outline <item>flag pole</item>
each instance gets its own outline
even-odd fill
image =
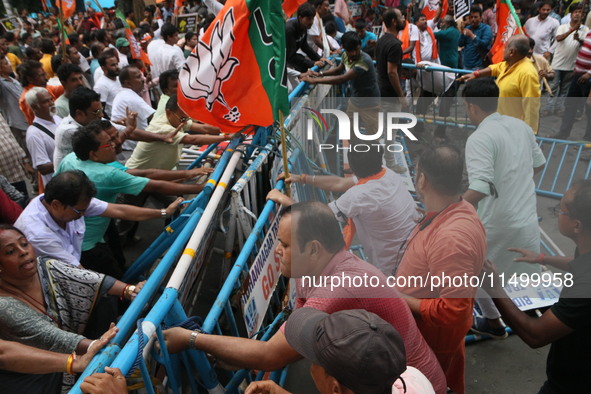
[[[282,110],[279,110],[279,121],[282,150],[283,165],[284,169],[283,172],[286,180],[289,176],[289,173],[287,153],[286,137],[284,121],[284,115]],[[286,195],[291,198],[290,188],[286,183]]]
[[[519,29],[520,33],[521,34],[525,34],[524,30],[523,29],[519,18],[515,10],[511,0],[506,0],[506,2],[513,17]]]
[[[61,33],[61,41],[62,59],[62,63],[67,57],[66,46],[66,42],[67,34],[65,28],[63,10],[63,0],[60,0],[59,14],[58,15],[59,25]],[[57,1],[56,4],[57,6]]]

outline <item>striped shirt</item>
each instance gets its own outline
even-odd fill
[[[591,31],[585,37],[583,44],[577,55],[574,72],[583,73],[591,71]]]

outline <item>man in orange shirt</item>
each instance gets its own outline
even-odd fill
[[[464,369],[465,365],[465,335],[471,326],[474,297],[478,286],[475,282],[481,272],[486,254],[486,236],[484,228],[473,205],[461,198],[463,166],[463,159],[459,150],[451,145],[425,149],[419,159],[415,181],[416,190],[425,206],[426,214],[405,242],[406,250],[396,274],[398,290],[407,296],[406,300],[425,339],[434,352],[445,374],[448,386],[457,394],[465,393]]]
[[[36,86],[46,88],[55,101],[64,91],[64,87],[60,85],[60,86],[47,85],[48,78],[46,72],[45,72],[41,63],[36,61],[28,60],[22,65],[20,78],[23,91],[19,100],[19,107],[23,113],[29,125],[31,125],[35,116],[33,112],[26,102],[25,96],[29,89]]]

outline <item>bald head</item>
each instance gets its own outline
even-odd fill
[[[525,35],[520,34],[512,36],[508,41],[507,44],[507,49],[511,51],[511,49],[515,51],[515,55],[519,58],[523,58],[527,56],[529,52],[530,47],[529,42],[529,38]]]

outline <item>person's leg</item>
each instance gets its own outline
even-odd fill
[[[500,319],[501,315],[488,294],[481,288],[478,288],[475,301],[480,309],[483,317],[474,317],[474,321],[471,330],[476,333],[488,335],[496,339],[503,339],[507,337],[507,334],[503,325]]]
[[[555,106],[555,111],[563,113],[565,109],[565,98],[567,97],[569,89],[573,79],[574,73],[573,71],[561,71],[562,74],[558,93],[556,94],[558,95]]]
[[[567,139],[570,135],[575,119],[578,106],[582,96],[581,86],[578,82],[579,74],[575,74],[569,88],[568,94],[565,100],[565,111],[562,120],[559,133],[553,137],[560,139]]]

